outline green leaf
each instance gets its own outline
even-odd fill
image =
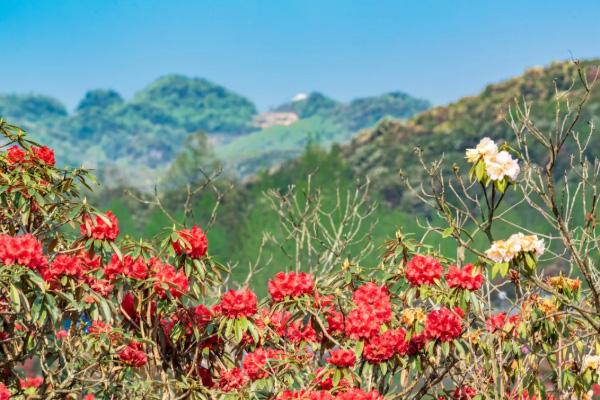
[[[442,236],[443,238],[447,238],[447,237],[451,236],[454,231],[454,227],[453,226],[449,226],[442,232]]]
[[[12,305],[16,312],[20,312],[21,308],[21,303],[20,294],[17,288],[12,284],[10,286],[9,294],[11,299]]]
[[[354,348],[355,356],[359,359],[362,355],[364,347],[364,342],[362,341],[357,341]]]

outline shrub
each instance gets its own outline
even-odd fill
[[[326,258],[315,253],[314,241],[305,239],[320,230],[303,229],[296,249],[309,253],[307,271],[278,272],[268,283],[269,296],[261,300],[248,286],[230,288],[229,270],[213,259],[204,231],[198,226],[167,229],[157,240],[136,242],[119,237],[118,220],[109,212],[97,212],[80,193],[92,178],[86,170],[56,167],[52,150],[30,142],[19,128],[0,122],[7,150],[0,155],[0,325],[0,398],[91,399],[348,399],[536,399],[589,398],[600,373],[600,286],[598,282],[599,240],[596,227],[599,161],[588,161],[587,136],[572,131],[587,96],[574,108],[567,108],[555,131],[542,134],[528,118],[529,105],[516,108],[511,123],[517,134],[515,148],[486,139],[465,154],[472,167],[466,178],[457,166],[450,181],[441,171],[441,163],[423,164],[431,180],[419,194],[446,220],[446,226],[429,226],[428,233],[456,242],[456,258],[449,259],[400,231],[387,245],[378,266],[367,270],[356,260],[340,259],[348,225],[352,232],[358,216],[344,218],[339,231],[319,244],[327,244]],[[513,196],[526,204],[553,228],[550,234],[535,233],[505,218]],[[571,170],[564,173],[553,170],[565,142],[575,140],[580,151],[570,158]],[[536,140],[548,153],[542,161],[531,159],[528,148]],[[496,224],[513,225],[515,234],[507,238],[495,238]],[[281,213],[296,227],[303,226],[293,213]],[[548,274],[552,265],[562,266],[562,273]],[[38,376],[24,376],[30,370],[40,371]],[[481,249],[480,235],[489,242]]]

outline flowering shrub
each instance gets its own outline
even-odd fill
[[[261,300],[249,285],[231,288],[226,269],[211,257],[205,232],[198,226],[167,231],[153,243],[119,238],[118,219],[109,211],[100,213],[82,199],[80,189],[90,178],[85,170],[56,167],[52,150],[30,142],[21,130],[1,121],[6,150],[0,154],[0,352],[0,399],[284,399],[333,400],[435,399],[590,399],[600,378],[600,285],[598,281],[599,242],[596,231],[598,163],[593,169],[587,159],[585,140],[577,139],[582,149],[574,169],[583,179],[576,196],[559,195],[551,164],[541,168],[530,156],[523,131],[528,131],[556,158],[561,151],[561,144],[574,136],[571,130],[560,133],[559,140],[548,140],[523,117],[517,127],[517,151],[486,138],[465,154],[471,165],[469,184],[456,175],[465,194],[454,197],[445,192],[448,178],[435,166],[428,169],[431,191],[420,193],[426,202],[430,200],[447,225],[428,230],[453,243],[457,252],[453,260],[400,232],[387,245],[378,267],[367,269],[357,260],[332,257],[338,268],[283,271],[268,280],[268,296]],[[496,238],[493,227],[505,220],[502,208],[513,195],[547,220],[551,232],[535,232],[509,224],[516,232],[503,241]],[[585,217],[576,225],[571,211],[575,200],[581,201]],[[553,264],[563,269],[559,272],[543,268]],[[573,189],[572,182],[566,182],[563,193]]]

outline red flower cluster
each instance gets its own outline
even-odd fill
[[[223,294],[220,303],[215,306],[214,311],[228,318],[249,317],[253,315],[257,312],[257,297],[250,289],[242,289],[238,290],[231,290]]]
[[[154,290],[160,298],[167,298],[166,291],[167,289],[173,297],[178,298],[187,292],[188,288],[188,279],[183,270],[176,271],[172,265],[166,264],[155,258],[150,259],[151,271],[155,280],[154,285]]]
[[[340,368],[348,368],[353,367],[356,361],[356,357],[353,350],[338,349],[330,350],[330,356],[326,360],[328,363]]]
[[[450,341],[460,337],[462,330],[462,317],[464,317],[464,312],[459,308],[457,308],[453,311],[445,307],[443,307],[438,310],[431,311],[428,315],[425,325],[425,333],[428,339],[437,339],[443,342]]]
[[[364,392],[362,389],[354,388],[342,393],[336,395],[335,400],[384,400],[384,397],[376,390],[368,392]]]
[[[183,229],[177,232],[180,240],[172,242],[172,246],[177,255],[185,254],[192,258],[197,259],[201,258],[207,253],[208,247],[208,241],[206,236],[202,229],[194,225],[191,229]]]
[[[476,396],[477,395],[477,391],[473,387],[467,386],[460,386],[462,387],[457,387],[454,392],[453,395],[454,400],[470,400]]]
[[[141,343],[135,342],[131,342],[130,344],[118,353],[119,358],[122,362],[126,364],[137,368],[141,367],[146,364],[147,360],[147,355],[143,352]]]
[[[148,274],[148,267],[144,261],[143,258],[139,257],[135,260],[129,255],[125,255],[122,260],[115,254],[113,254],[109,263],[105,267],[103,273],[106,278],[111,281],[115,279],[117,275],[122,275],[136,279],[145,279]]]
[[[46,146],[36,147],[38,146],[32,146],[31,148],[32,156],[40,162],[51,166],[55,166],[55,158],[54,151],[50,148]],[[29,161],[28,157],[28,153],[24,150],[15,145],[8,149],[6,154],[7,162],[10,164],[20,164]]]
[[[278,400],[333,400],[334,398],[329,392],[321,390],[313,391],[301,390],[295,391],[285,390],[275,399]]]
[[[518,314],[512,315],[507,318],[507,313],[502,312],[495,314],[491,315],[486,321],[486,328],[487,332],[492,333],[499,331],[505,331],[505,333],[509,333],[509,331],[514,331],[516,327],[520,322],[521,317]]]
[[[446,275],[446,280],[450,288],[459,288],[474,291],[480,289],[483,283],[483,275],[478,272],[474,273],[472,264],[467,264],[461,270],[454,265],[450,266]]]
[[[55,157],[54,150],[46,146],[36,147],[38,146],[32,146],[31,149],[35,157],[41,162],[48,165],[53,166],[55,165]]]
[[[316,332],[309,321],[305,326],[302,319],[297,319],[291,322],[292,313],[284,311],[282,312],[274,312],[270,315],[266,316],[274,331],[282,338],[292,343],[311,342],[317,342],[317,337]]]
[[[33,235],[29,234],[14,237],[0,233],[0,260],[5,266],[22,265],[41,272],[46,269],[48,263],[43,253],[42,245]]]
[[[19,382],[22,390],[23,389],[24,390],[28,388],[34,388],[36,389],[43,383],[44,379],[43,377],[29,377],[24,379],[20,379]]]
[[[6,154],[7,162],[10,164],[14,164],[23,163],[25,160],[26,156],[26,152],[17,146],[13,145],[7,150]]]
[[[278,350],[259,348],[252,352],[245,355],[243,362],[243,368],[249,378],[254,381],[255,380],[266,378],[269,374],[269,369],[276,367],[276,363],[279,362],[285,358],[285,355],[282,351]]]
[[[86,268],[85,264],[76,256],[72,256],[64,254],[59,254],[54,260],[47,269],[43,271],[42,276],[47,281],[52,281],[63,276],[80,277],[82,276]]]
[[[243,387],[248,383],[249,379],[246,375],[241,369],[237,368],[233,368],[228,370],[221,370],[219,378],[217,384],[218,388],[223,391],[226,392],[234,391]]]
[[[119,234],[118,221],[115,215],[111,211],[107,211],[104,218],[98,215],[93,219],[88,214],[83,218],[83,222],[80,226],[80,232],[82,236],[92,238],[96,240],[104,240],[115,241]]]
[[[382,322],[389,322],[391,318],[391,303],[387,288],[384,286],[379,286],[374,283],[370,282],[361,286],[353,293],[352,298],[355,305],[369,310],[374,317]]]
[[[396,354],[405,355],[408,350],[408,343],[406,340],[406,331],[401,328],[394,330],[389,330],[379,335],[373,337],[364,345],[363,355],[364,359],[372,363],[378,363],[389,360]]]
[[[391,317],[391,304],[387,289],[379,286],[373,283],[367,283],[358,288],[353,294],[353,301],[356,307],[347,314],[345,329],[346,335],[355,340],[368,339],[378,334],[382,324],[390,321]]]
[[[419,286],[423,284],[432,285],[435,281],[440,279],[442,275],[442,266],[436,258],[429,256],[416,255],[407,263],[405,272],[407,280],[411,283],[411,286]]]
[[[0,382],[0,400],[10,400],[11,396],[11,394],[9,390],[5,385],[5,384]]]
[[[278,272],[272,279],[268,281],[268,287],[269,293],[273,301],[277,302],[282,301],[287,297],[292,298],[301,296],[305,294],[312,294],[314,287],[313,275],[303,272],[298,273],[294,272],[285,273],[283,272]]]

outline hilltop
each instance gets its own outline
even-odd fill
[[[358,130],[370,126],[384,117],[405,118],[430,107],[428,102],[399,92],[341,103],[317,92],[281,105],[266,115],[259,115],[253,101],[222,86],[201,78],[192,78],[175,74],[161,77],[144,88],[127,101],[113,89],[88,90],[72,114],[58,100],[48,96],[34,94],[18,95],[0,95],[0,115],[33,133],[33,137],[54,147],[59,157],[72,165],[83,164],[88,167],[97,168],[97,173],[106,181],[122,180],[138,184],[148,179],[155,180],[176,158],[183,148],[183,144],[191,134],[204,133],[216,148],[217,155],[234,176],[247,176],[300,155],[309,142],[317,141],[326,148],[333,143],[347,143]]]

